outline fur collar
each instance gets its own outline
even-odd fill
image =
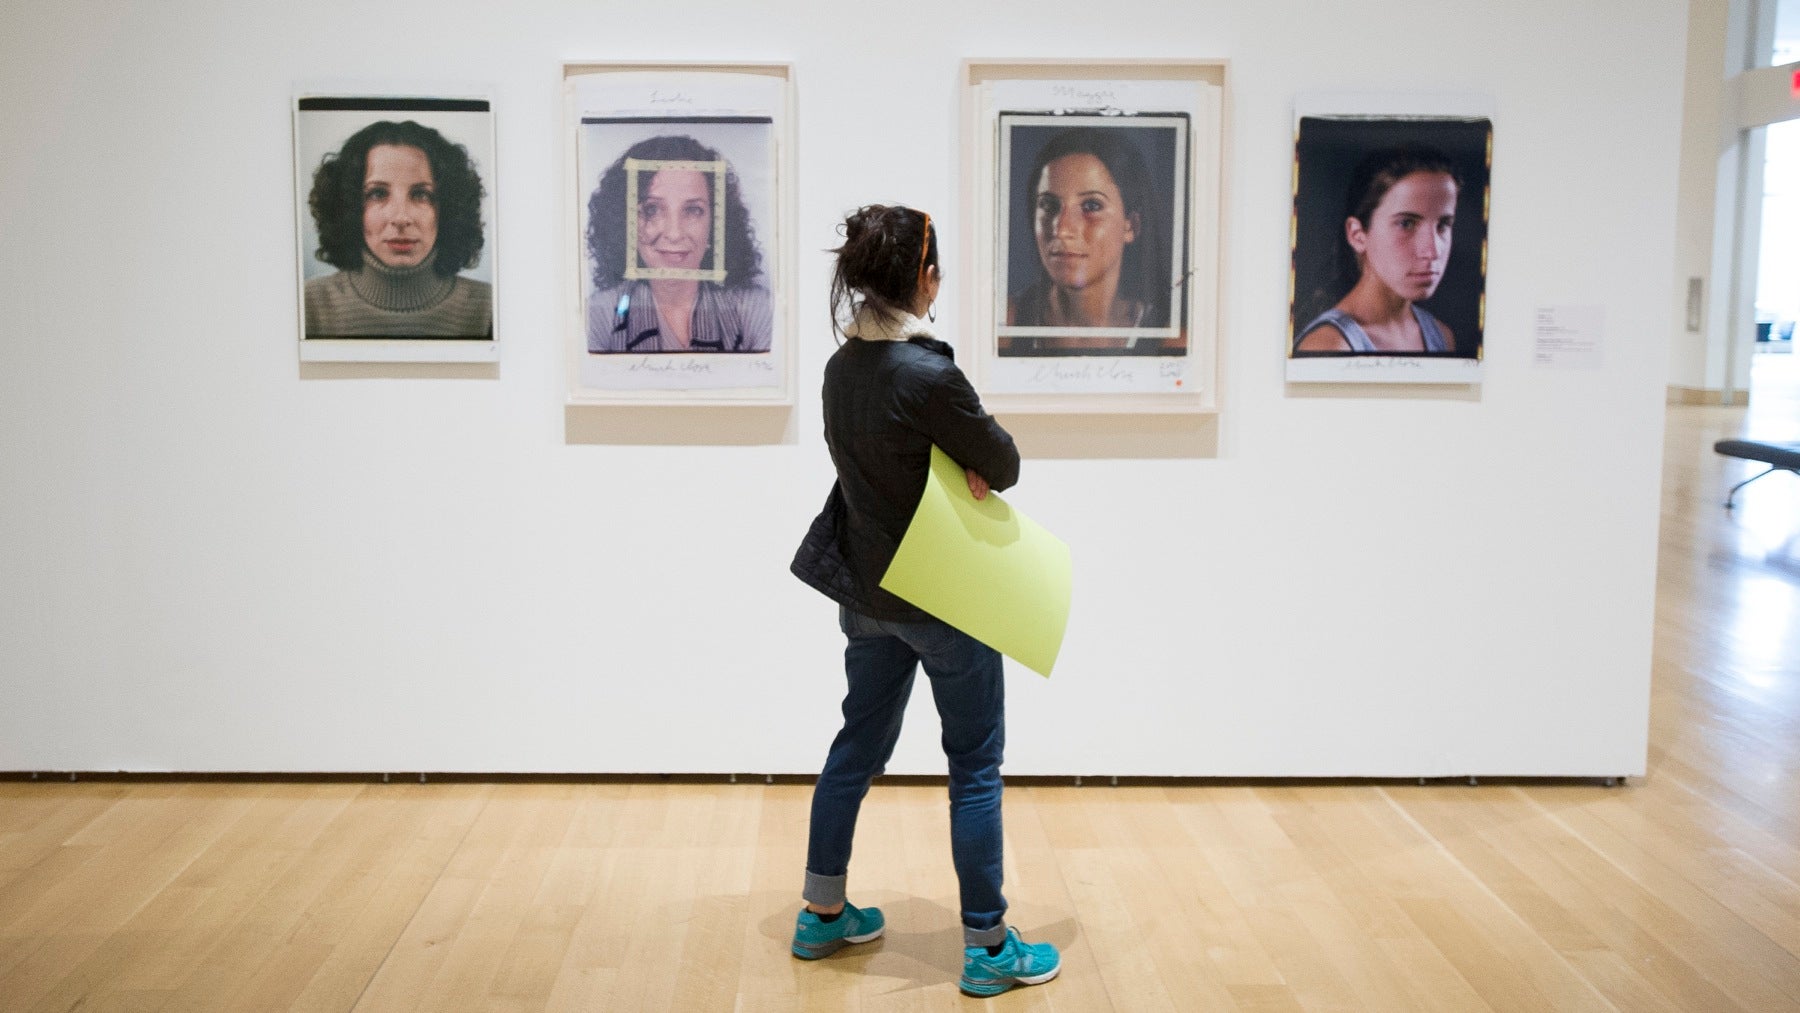
[[[889,317],[865,306],[858,311],[854,320],[844,331],[846,337],[872,341],[906,341],[915,337],[936,338],[929,321],[902,311],[897,317]]]

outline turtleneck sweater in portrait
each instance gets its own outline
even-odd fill
[[[437,253],[434,249],[420,264],[409,268],[388,267],[366,251],[361,271],[341,271],[308,281],[304,287],[305,329],[307,338],[446,338],[491,339],[491,285],[456,275],[444,277],[431,270]]]

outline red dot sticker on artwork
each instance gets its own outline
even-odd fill
[[[1791,94],[1795,99],[1800,99],[1800,68],[1793,72],[1791,83]]]

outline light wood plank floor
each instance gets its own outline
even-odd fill
[[[1065,950],[1061,979],[991,1001],[996,1008],[1079,1010],[1795,1010],[1800,996],[1800,481],[1776,475],[1751,487],[1734,515],[1719,508],[1724,489],[1747,471],[1710,453],[1713,438],[1741,433],[1800,440],[1800,399],[1785,393],[1744,409],[1674,408],[1669,413],[1649,776],[1619,788],[1574,784],[1018,786],[1007,793],[1008,882],[1015,924]],[[792,784],[0,783],[0,1010],[901,1010],[976,1007],[954,989],[961,958],[941,787],[881,786],[866,806],[858,866],[883,869],[882,888],[858,897],[888,912],[886,939],[814,964],[787,956],[810,788]]]

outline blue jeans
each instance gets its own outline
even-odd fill
[[[825,908],[843,901],[856,819],[872,778],[883,771],[898,739],[917,667],[923,663],[942,724],[942,745],[948,760],[952,859],[959,881],[965,945],[997,945],[1004,942],[1006,901],[1002,894],[1002,784],[999,770],[1004,746],[1004,701],[1001,654],[940,621],[900,622],[873,619],[843,608],[839,623],[848,639],[845,656],[848,690],[843,703],[844,726],[833,742],[813,794],[804,899]]]

